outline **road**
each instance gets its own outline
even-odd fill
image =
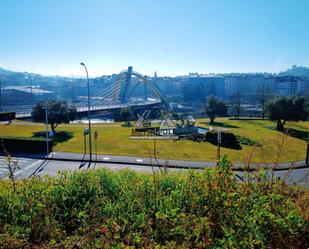
[[[85,170],[89,167],[91,169],[104,168],[108,168],[114,170],[118,170],[122,169],[127,168],[138,171],[151,172],[154,170],[159,171],[163,168],[157,167],[152,167],[144,165],[133,164],[105,163],[93,163],[89,164],[88,162],[81,163],[76,161],[69,161],[53,160],[37,159],[18,157],[13,157],[11,160],[12,163],[16,162],[19,167],[15,172],[15,176],[19,179],[28,178],[34,175],[41,176],[47,175],[52,176],[56,176],[57,172],[66,170],[71,171],[81,170]],[[309,168],[304,168],[302,169],[298,169],[278,171],[275,172],[275,176],[285,180],[289,184],[296,184],[305,186],[309,188]],[[4,156],[0,156],[0,179],[8,179],[8,172],[7,162]],[[240,172],[236,172],[239,176],[243,176],[244,173]],[[173,168],[168,170],[182,170]]]
[[[114,170],[118,170],[128,168],[138,171],[151,172],[153,170],[157,171],[162,170],[158,167],[152,167],[140,165],[112,164],[114,163],[93,163],[89,164],[87,161],[83,163],[74,161],[57,161],[40,159],[36,159],[17,157],[12,157],[11,160],[12,166],[16,162],[19,168],[15,170],[15,175],[18,179],[31,177],[33,175],[37,175],[44,176],[42,175],[56,176],[58,171],[66,171],[85,170],[89,167],[90,169],[107,168]],[[8,163],[4,157],[0,155],[0,179],[4,179],[8,178],[8,174],[9,172],[8,167]],[[177,170],[175,169],[169,169],[172,170]]]

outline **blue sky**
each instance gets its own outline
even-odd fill
[[[309,67],[309,1],[304,0],[199,0],[45,0],[0,0],[0,66],[8,69],[54,75],[83,75],[84,71],[79,64],[82,60],[87,65],[91,76],[116,73],[131,65],[139,72],[150,75],[157,71],[159,76],[166,75],[182,75],[192,72],[208,73],[233,72],[279,72],[295,64]]]

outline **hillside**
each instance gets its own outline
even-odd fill
[[[309,68],[301,66],[297,66],[295,65],[291,68],[286,70],[286,71],[279,73],[279,75],[286,76],[291,76],[304,77],[309,78]]]

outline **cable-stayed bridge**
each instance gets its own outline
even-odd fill
[[[160,106],[169,111],[173,109],[170,104],[156,84],[154,80],[150,80],[148,77],[134,71],[131,66],[126,70],[121,71],[117,77],[114,83],[113,83],[99,91],[93,93],[90,85],[90,109],[92,115],[109,111],[111,111],[127,107],[150,107],[155,105]],[[30,116],[32,107],[30,106],[18,106],[14,107],[6,107],[4,111],[15,111],[17,116]],[[84,96],[83,100],[75,104],[80,116],[87,115],[88,109],[88,98]],[[144,93],[135,93],[138,88],[144,88]]]
[[[168,110],[173,109],[163,94],[154,81],[150,81],[147,77],[137,72],[133,71],[133,69],[130,65],[127,70],[121,71],[114,83],[98,92],[91,94],[90,103],[90,109],[92,113],[97,113],[101,111],[105,111],[119,109],[126,107],[141,107],[157,105],[162,105],[162,107]],[[79,113],[85,113],[88,111],[87,102],[87,97],[83,101],[77,104],[77,109]],[[144,94],[137,95],[133,95],[135,91],[139,86],[144,86],[145,92]],[[132,83],[132,77],[136,78]],[[151,95],[151,98],[148,98],[148,95]]]

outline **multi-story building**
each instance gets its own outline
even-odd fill
[[[228,74],[223,76],[225,76],[224,86],[224,90],[227,97],[229,97],[237,93],[237,94],[241,94],[243,99],[245,99],[250,102],[259,90],[259,89],[265,82],[265,76],[262,74]]]
[[[183,92],[183,96],[185,101],[199,102],[203,102],[206,101],[207,97],[210,95],[219,96],[217,97],[225,98],[224,83],[224,77],[215,75],[205,75],[191,74],[190,76],[185,78],[182,80],[183,86],[182,90]]]
[[[271,89],[274,95],[292,96],[294,95],[303,94],[305,90],[305,80],[299,77],[293,76],[273,76],[265,78],[265,81],[267,84]]]

